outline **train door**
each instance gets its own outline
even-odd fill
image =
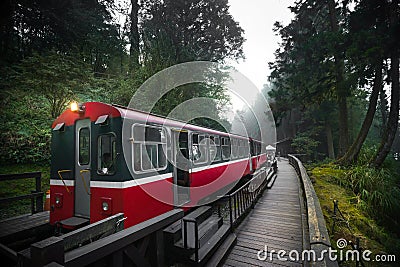
[[[91,141],[90,134],[91,130],[89,118],[84,120],[80,120],[76,122],[75,143],[76,144],[75,161],[75,216],[87,218],[90,219],[90,179],[91,175],[90,171],[91,149]]]
[[[252,141],[251,139],[248,143],[248,149],[249,147],[248,151],[249,165],[249,169],[250,173],[253,173],[254,169],[253,167],[252,156]]]
[[[190,180],[191,172],[191,163],[189,153],[189,136],[187,131],[172,129],[172,151],[174,166],[173,174],[174,184],[174,206],[181,206],[186,203],[190,202],[190,188],[191,178]]]

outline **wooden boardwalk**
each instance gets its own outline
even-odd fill
[[[278,164],[278,173],[275,183],[271,189],[266,189],[254,208],[236,230],[237,241],[224,262],[224,266],[302,266],[302,262],[290,261],[288,255],[291,250],[296,250],[301,254],[303,247],[303,226],[306,222],[301,219],[305,217],[305,211],[300,202],[300,189],[299,180],[294,169],[287,160],[282,159]],[[287,261],[281,261],[277,259],[277,251],[285,249]],[[260,253],[261,261],[258,257],[258,252],[262,250],[264,251],[266,246],[269,252],[275,249],[276,253]],[[262,257],[266,257],[265,261]]]
[[[49,227],[49,211],[43,211],[45,212],[40,212],[32,215],[28,214],[15,217],[7,219],[0,221],[0,242],[6,242],[6,243],[18,240],[18,237],[27,237],[33,233],[39,228],[44,227]]]

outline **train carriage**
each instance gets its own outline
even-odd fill
[[[168,211],[176,207],[181,207],[187,210],[194,206],[205,202],[212,196],[233,185],[244,176],[252,173],[266,161],[265,145],[259,141],[157,116],[128,108],[96,102],[73,105],[56,119],[52,125],[50,203],[50,223],[71,229],[81,224],[92,223],[116,213],[123,212],[126,218],[125,227],[129,227]]]

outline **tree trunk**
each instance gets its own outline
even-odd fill
[[[130,45],[131,43],[130,49],[129,68],[130,72],[139,66],[139,54],[140,50],[139,45],[139,36],[138,21],[138,17],[139,7],[138,0],[131,0],[132,9],[131,10],[130,17],[131,21],[130,32]]]
[[[331,126],[329,122],[326,122],[325,127],[326,135],[327,139],[327,143],[328,155],[330,159],[334,159],[335,157],[334,146],[333,141],[332,130]]]
[[[382,120],[382,126],[383,126],[380,131],[380,136],[382,139],[384,131],[387,121],[388,112],[387,111],[387,103],[385,91],[383,87],[383,85],[380,90],[380,109]]]
[[[379,94],[382,87],[382,61],[375,67],[375,75],[373,87],[370,98],[369,103],[368,109],[362,125],[357,137],[351,146],[343,157],[339,160],[339,164],[345,165],[349,165],[356,162],[358,158],[361,148],[368,134],[370,127],[372,124],[376,109]]]
[[[388,121],[383,136],[382,141],[379,148],[374,160],[371,165],[376,168],[381,167],[386,157],[390,151],[398,128],[399,110],[399,92],[400,88],[399,83],[399,59],[397,55],[391,57],[391,71],[392,81],[391,100],[391,104]],[[393,52],[394,55],[398,53]]]
[[[335,45],[334,52],[335,75],[336,81],[335,81],[337,101],[339,109],[339,156],[344,155],[347,150],[349,146],[348,116],[347,99],[347,91],[344,85],[344,80],[343,76],[344,70],[344,60],[342,54],[341,54],[339,45]],[[330,23],[331,29],[333,33],[338,34],[339,32],[339,27],[337,19],[336,9],[336,5],[334,0],[328,0],[328,4]]]
[[[339,116],[339,153],[338,151],[339,156],[340,156],[344,155],[347,150],[349,146],[349,141],[348,120],[347,98],[348,97],[342,96],[344,95],[340,95],[338,96]]]
[[[387,156],[391,149],[398,128],[399,112],[400,89],[399,72],[399,57],[398,44],[394,43],[391,50],[391,68],[390,72],[392,85],[391,92],[391,102],[389,115],[384,134],[376,155],[374,159],[370,165],[376,168],[380,168]],[[390,27],[393,29],[398,27],[398,1],[394,0],[390,9]],[[394,34],[391,38],[395,39]]]

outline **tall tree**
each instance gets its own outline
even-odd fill
[[[381,108],[386,109],[383,87],[383,81],[386,74],[385,66],[382,60],[386,57],[388,32],[387,15],[387,8],[385,2],[367,1],[363,1],[356,6],[349,19],[349,40],[350,44],[346,54],[352,66],[353,72],[351,75],[355,76],[358,81],[360,88],[371,85],[372,89],[370,96],[368,107],[363,123],[355,140],[344,156],[338,162],[345,165],[351,164],[356,162],[362,146],[367,136],[376,111],[379,95],[381,95]],[[385,116],[381,116],[385,122]],[[371,17],[376,17],[372,21]]]
[[[346,149],[348,142],[347,105],[347,99],[350,90],[354,85],[349,83],[344,73],[344,61],[343,56],[344,36],[338,25],[340,21],[337,17],[337,9],[334,2],[331,9],[327,8],[326,2],[311,1],[299,2],[291,9],[296,17],[285,27],[276,22],[275,31],[279,33],[282,39],[281,47],[276,51],[276,61],[269,64],[273,71],[269,77],[277,87],[269,94],[273,97],[281,100],[277,102],[282,108],[288,110],[295,108],[306,110],[314,106],[326,102],[332,103],[336,102],[338,109],[338,117],[340,133],[339,148],[339,154]],[[332,132],[332,115],[327,117],[324,124],[329,142],[328,150],[331,158],[334,154]]]
[[[139,40],[140,42],[139,30],[139,5],[138,0],[131,0],[130,24],[130,30],[129,34],[130,40],[130,61],[129,68],[131,72],[134,69],[139,67],[139,61],[140,47]]]
[[[349,146],[348,114],[347,98],[349,94],[349,90],[345,83],[344,79],[344,59],[343,46],[341,40],[341,31],[339,27],[339,24],[335,0],[328,0],[327,2],[329,13],[330,29],[331,27],[332,34],[337,36],[339,42],[335,42],[333,46],[334,67],[335,79],[335,89],[338,104],[339,116],[339,155],[344,155],[347,150]]]
[[[163,69],[179,63],[199,60],[219,62],[223,63],[227,58],[236,59],[243,57],[243,30],[230,14],[227,0],[208,1],[204,0],[181,0],[151,1],[141,1],[140,11],[141,17],[139,30],[142,40],[140,50],[142,72],[148,77]],[[154,112],[166,115],[177,105],[192,98],[199,97],[206,97],[219,100],[214,107],[208,107],[212,110],[220,110],[221,104],[226,102],[227,96],[221,86],[215,86],[196,84],[176,88],[164,96],[154,108]],[[203,120],[205,125],[213,125],[209,121]]]
[[[367,137],[368,133],[375,115],[378,98],[380,92],[382,87],[383,87],[382,82],[382,62],[376,64],[377,65],[375,69],[375,76],[373,84],[373,88],[370,96],[368,108],[367,112],[360,130],[356,138],[350,147],[347,151],[344,156],[339,159],[339,163],[345,165],[354,164],[357,160],[362,146],[364,142]]]
[[[237,59],[243,56],[243,30],[229,13],[228,0],[205,1],[207,0],[167,0],[165,1],[155,1],[147,7],[145,16],[143,23],[144,53],[151,51],[155,48],[162,46],[166,51],[160,51],[160,56],[168,62],[178,63],[195,60],[222,61],[227,58]],[[152,56],[150,60],[155,60]]]
[[[374,160],[371,165],[377,168],[382,165],[392,146],[398,128],[399,112],[400,91],[399,70],[399,48],[398,44],[399,40],[400,19],[399,12],[400,9],[398,0],[394,0],[388,5],[389,9],[389,20],[390,46],[389,44],[390,52],[390,59],[391,65],[390,69],[391,89],[391,100],[389,116],[385,129],[382,140]]]
[[[1,39],[0,54],[0,61],[5,65],[10,65],[17,62],[26,57],[31,56],[33,52],[42,53],[52,50],[63,52],[75,51],[77,50],[82,53],[93,66],[93,72],[102,73],[109,71],[109,64],[112,57],[119,54],[124,49],[122,40],[119,38],[118,27],[113,21],[112,16],[107,7],[111,4],[112,0],[97,1],[87,0],[78,1],[74,0],[52,1],[34,0],[30,1],[18,0],[2,1],[2,10],[5,14],[0,21],[0,35]]]

